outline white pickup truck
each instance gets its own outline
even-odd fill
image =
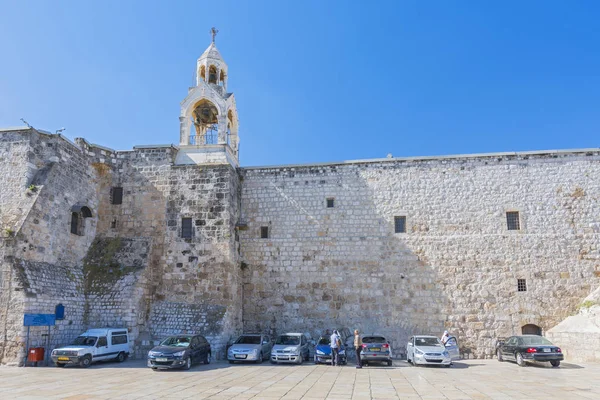
[[[130,346],[127,328],[102,328],[100,329],[91,329],[83,333],[75,339],[73,343],[67,346],[55,349],[51,352],[51,358],[57,367],[63,367],[67,365],[78,365],[85,368],[90,366],[92,362],[107,360],[113,360],[121,362],[125,361],[129,355],[130,351]]]

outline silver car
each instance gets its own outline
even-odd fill
[[[441,365],[449,368],[453,360],[459,359],[459,350],[457,341],[455,337],[450,337],[444,346],[436,336],[415,336],[410,338],[407,344],[407,361],[415,366],[424,364]]]
[[[308,360],[310,351],[307,337],[303,334],[299,333],[287,333],[285,334],[279,335],[271,352],[271,363],[276,364],[281,362],[286,363],[291,363],[302,364],[304,360]]]
[[[273,344],[268,336],[259,334],[244,334],[240,336],[228,350],[227,354],[227,358],[231,364],[237,361],[250,361],[258,363],[262,363],[262,361],[269,358]]]

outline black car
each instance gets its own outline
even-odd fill
[[[558,367],[564,358],[561,349],[542,336],[534,335],[524,335],[520,336],[514,336],[510,337],[504,341],[499,341],[496,352],[498,361],[513,360],[520,366],[525,366],[527,361],[550,362],[553,367]]]
[[[159,345],[150,350],[148,354],[147,365],[154,370],[161,369],[181,368],[188,369],[195,363],[203,362],[208,365],[211,360],[211,347],[206,338],[200,335],[179,335],[166,338]]]

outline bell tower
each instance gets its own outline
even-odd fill
[[[208,47],[197,60],[195,73],[194,86],[189,89],[188,94],[181,104],[180,123],[180,151],[176,159],[176,164],[219,164],[228,163],[238,167],[238,157],[239,141],[238,132],[239,124],[234,94],[227,92],[228,76],[228,67],[217,48],[215,42],[215,38],[218,31],[213,27],[210,32],[212,36],[212,41]]]

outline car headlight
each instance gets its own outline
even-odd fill
[[[449,355],[448,351],[444,351],[443,354],[444,357],[449,357]]]
[[[320,355],[324,355],[325,353],[322,351],[317,349],[316,352],[316,354]]]
[[[425,353],[421,351],[422,350],[416,349],[415,349],[414,353],[418,355],[422,355]]]
[[[253,349],[252,352],[255,356],[258,355],[259,352],[258,349]]]
[[[185,354],[185,350],[183,351],[177,352],[173,354],[176,357],[181,357]]]
[[[57,353],[56,349],[55,351],[54,349],[51,354],[54,355],[58,354]]]

